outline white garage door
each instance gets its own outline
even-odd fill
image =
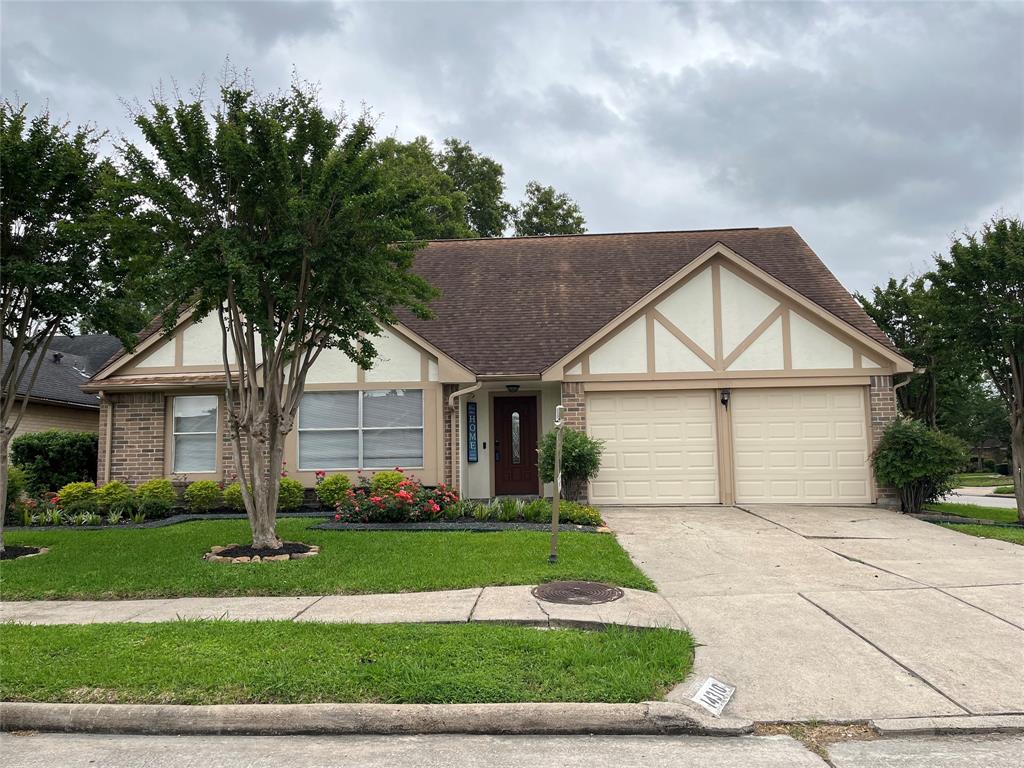
[[[733,438],[737,502],[808,502],[841,503],[871,501],[866,417],[863,387],[817,387],[762,390],[733,389],[730,403]]]
[[[711,391],[653,391],[622,393],[591,393],[587,395],[587,426],[591,435],[605,441],[601,471],[591,485],[590,498],[593,503],[614,504],[716,503],[719,499],[717,471],[714,396]]]

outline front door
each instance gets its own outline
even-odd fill
[[[494,402],[494,489],[495,495],[536,495],[539,491],[538,455],[537,397],[531,396],[495,397]]]

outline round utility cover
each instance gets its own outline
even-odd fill
[[[578,605],[591,605],[611,602],[622,597],[624,593],[620,588],[597,582],[583,581],[556,581],[536,586],[532,589],[532,593],[537,599],[554,603]]]

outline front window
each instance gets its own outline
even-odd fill
[[[188,397],[175,397],[173,401],[172,425],[173,439],[173,472],[180,473],[215,472],[218,430],[218,396],[190,396]]]
[[[303,471],[353,469],[380,469],[423,466],[423,413],[422,390],[378,390],[304,393],[299,412],[299,469]]]

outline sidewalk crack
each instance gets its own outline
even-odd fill
[[[310,603],[293,616],[290,621],[294,622],[302,615],[315,605],[325,598],[328,595],[322,595],[317,597],[314,601]]]

